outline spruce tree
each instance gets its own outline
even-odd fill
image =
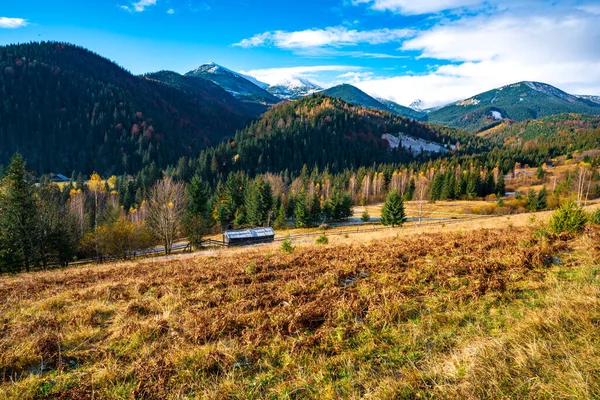
[[[497,180],[495,190],[496,195],[499,197],[504,197],[506,194],[506,190],[505,181],[504,177],[502,173],[500,173]]]
[[[276,228],[283,228],[286,226],[286,222],[285,209],[283,202],[281,202],[281,203],[278,210],[276,219],[274,222],[273,226]]]
[[[536,211],[537,209],[537,197],[536,193],[533,189],[529,189],[528,193],[527,194],[525,204],[526,202],[526,207],[531,211]]]
[[[387,196],[385,203],[382,209],[381,217],[381,221],[383,225],[388,226],[401,226],[404,222],[405,215],[403,202],[402,197],[398,191],[395,190],[390,192]]]
[[[12,159],[4,177],[0,182],[0,270],[8,272],[19,272],[23,267],[27,270],[36,262],[38,253],[37,226],[37,210],[34,192],[34,185],[30,181],[25,161],[20,154],[16,154]]]
[[[203,181],[197,173],[192,179],[188,189],[188,207],[184,219],[185,230],[189,241],[192,246],[197,247],[201,245],[202,239],[207,230],[213,226],[213,220],[209,206],[209,197],[207,185]]]
[[[322,209],[321,205],[320,198],[317,192],[315,191],[313,198],[311,202],[310,211],[310,219],[313,226],[317,226],[320,224],[322,216]]]
[[[301,228],[308,227],[310,223],[309,212],[307,208],[306,201],[306,195],[304,191],[302,191],[297,194],[295,201],[294,222],[296,227]]]
[[[546,209],[547,207],[547,190],[545,186],[538,192],[538,193],[536,201],[536,211],[541,211]]]

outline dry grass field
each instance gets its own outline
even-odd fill
[[[533,228],[516,223],[500,228],[423,233],[404,228],[381,232],[380,236],[332,240],[329,245],[303,244],[287,255],[275,246],[115,264],[99,265],[0,277],[0,398],[19,399],[49,398],[142,399],[408,399],[419,398],[452,399],[588,399],[600,397],[600,228],[588,228],[581,236],[542,236]]]

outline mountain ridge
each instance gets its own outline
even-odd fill
[[[184,74],[186,76],[200,77],[210,81],[218,85],[240,100],[246,102],[264,104],[262,105],[271,106],[278,103],[281,99],[266,91],[264,87],[266,84],[259,81],[254,78],[238,73],[214,63],[200,65],[200,66]]]

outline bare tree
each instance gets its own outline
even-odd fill
[[[415,191],[414,195],[416,200],[418,201],[419,206],[419,224],[421,224],[423,209],[423,204],[427,198],[428,193],[429,189],[429,181],[425,175],[422,172],[418,177],[416,184]]]
[[[585,193],[586,183],[589,178],[591,185],[592,171],[590,165],[582,162],[579,166],[578,170],[577,193],[577,205],[581,206],[584,199],[584,194],[586,203],[587,201],[587,196],[589,196]],[[589,192],[589,183],[588,186],[588,194]]]
[[[173,181],[171,177],[167,177],[158,182],[151,190],[149,196],[147,216],[146,221],[149,227],[163,242],[165,249],[165,254],[170,254],[175,240],[176,240],[186,208],[186,191],[184,183]]]

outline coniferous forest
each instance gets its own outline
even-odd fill
[[[266,107],[241,102],[208,80],[165,71],[136,77],[105,59],[81,48],[59,43],[34,43],[0,48],[0,82],[3,95],[0,124],[0,272],[16,272],[33,268],[64,265],[79,259],[130,258],[139,250],[162,244],[168,254],[176,239],[186,238],[192,246],[200,246],[204,236],[225,229],[257,226],[290,227],[313,227],[351,217],[353,206],[382,202],[388,197],[382,223],[398,226],[404,217],[403,202],[472,199],[506,195],[505,174],[513,173],[516,165],[542,166],[554,157],[600,146],[599,118],[571,114],[518,123],[505,123],[479,135],[440,125],[420,122],[379,110],[363,108],[320,94],[276,105],[259,116]],[[436,146],[441,151],[425,151],[408,147],[391,148],[384,135],[411,137]],[[547,188],[527,194],[522,206],[533,211],[547,208]],[[70,175],[71,180],[58,186],[50,179],[58,173]],[[556,194],[574,184],[572,176],[553,190]],[[599,158],[589,158],[588,165],[598,166]],[[161,204],[167,204],[168,216],[161,215]],[[173,223],[167,227],[158,222],[166,218]],[[589,188],[593,195],[600,194],[600,187]]]

